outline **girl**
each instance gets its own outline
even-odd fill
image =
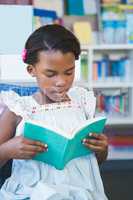
[[[83,146],[84,145],[94,151],[92,154],[74,159],[67,164],[64,170],[58,170],[51,166],[41,162],[30,159],[39,152],[47,151],[49,147],[45,144],[38,141],[34,141],[26,139],[22,137],[24,120],[29,119],[35,119],[40,120],[51,126],[59,127],[67,131],[69,131],[87,118],[93,118],[95,107],[95,98],[92,91],[89,92],[82,88],[78,87],[72,87],[75,71],[75,60],[78,59],[80,52],[80,46],[78,40],[70,31],[59,25],[46,25],[33,32],[27,40],[23,54],[23,61],[28,64],[27,69],[31,76],[35,76],[40,90],[32,96],[21,97],[12,91],[1,93],[1,102],[5,103],[7,107],[4,111],[0,120],[0,164],[1,166],[10,159],[14,159],[13,164],[11,177],[6,180],[0,192],[0,199],[3,200],[103,200],[107,199],[105,195],[101,179],[97,162],[101,162],[105,160],[107,155],[107,138],[102,134],[98,136],[94,134],[92,139],[85,139]],[[17,136],[13,137],[15,132]]]

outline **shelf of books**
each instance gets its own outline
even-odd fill
[[[97,48],[96,46],[92,46],[85,49],[85,46],[81,54],[81,56],[76,68],[77,72],[77,79],[76,79],[78,83],[94,90],[97,97],[97,111],[104,113],[110,118],[109,123],[112,124],[132,124],[133,114],[133,109],[132,100],[133,96],[132,94],[133,86],[132,75],[133,67],[132,69],[133,57],[132,58],[133,50],[133,46],[128,44],[121,49],[120,46],[101,45]]]
[[[108,126],[106,127],[105,131],[108,135],[109,143],[109,151],[108,160],[128,160],[133,159],[133,129],[131,125],[130,126],[128,125],[123,124],[120,126],[117,125],[112,127]]]

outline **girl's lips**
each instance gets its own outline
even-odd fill
[[[66,93],[64,92],[62,93],[55,93],[56,96],[60,97],[64,97],[65,94],[66,96]]]
[[[60,87],[60,90],[55,90],[57,89],[53,90],[52,94],[53,92],[53,96],[54,98],[60,100],[58,101],[63,100],[64,100],[67,95],[67,91],[65,88],[64,91],[62,87],[62,91]]]
[[[66,92],[58,93],[60,92],[55,92],[54,95],[56,99],[63,100],[65,97],[66,96]]]
[[[64,90],[60,91],[54,91],[54,94],[59,95],[67,94],[66,93],[66,91]]]

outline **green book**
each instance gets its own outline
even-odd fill
[[[27,139],[37,140],[42,142],[48,145],[48,151],[46,152],[42,152],[37,154],[33,159],[40,161],[42,161],[51,165],[52,165],[58,169],[63,169],[68,162],[73,159],[78,157],[87,155],[92,152],[91,150],[86,147],[85,146],[82,142],[84,138],[89,137],[89,133],[95,133],[100,134],[103,130],[105,125],[106,119],[105,117],[98,117],[91,119],[87,120],[74,130],[70,133],[65,133],[64,131],[57,129],[56,130],[48,127],[44,124],[32,120],[28,121],[25,122],[24,129],[24,137],[29,138]]]

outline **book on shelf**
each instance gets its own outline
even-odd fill
[[[44,9],[45,11],[45,9],[55,11],[57,13],[58,17],[62,17],[64,14],[64,2],[61,0],[56,0],[52,1],[54,0],[47,0],[49,1],[45,0],[41,1],[43,0],[33,0],[33,4],[34,8],[40,9]]]
[[[125,159],[123,160],[129,159],[133,159],[133,146],[118,146],[120,147],[111,145],[110,144],[109,149],[108,160],[116,160],[117,158],[117,160],[121,159],[119,160],[123,159],[121,160]]]
[[[109,56],[107,55],[102,58],[98,59],[95,59],[94,63],[93,61],[93,80],[96,81],[103,81],[103,83],[106,79],[108,81],[123,82],[130,81],[130,60],[127,56],[123,56],[118,58],[118,55],[116,60],[116,55],[113,59],[113,56]]]
[[[16,5],[18,4],[19,5],[32,5],[32,0],[0,0],[0,4],[4,4],[2,5],[6,4],[11,5],[11,4],[13,5],[17,4]]]
[[[33,15],[33,20],[34,24],[33,22],[34,29],[38,28],[43,25],[52,24],[58,19],[57,14],[55,10],[50,10],[42,9],[34,8],[33,11],[34,17]]]
[[[133,148],[133,134],[132,136],[130,135],[126,135],[122,136],[123,135],[119,136],[113,136],[109,137],[109,144],[115,147],[121,147],[119,146],[124,147],[125,147],[128,146],[126,147],[130,146],[131,147],[132,146]]]
[[[75,0],[68,0],[66,1],[67,9],[67,14],[70,15],[77,15],[81,16],[86,15],[92,14],[90,15],[96,14],[97,10],[97,1],[95,0],[92,1],[88,0],[80,0],[76,1],[76,5],[75,2]]]
[[[109,89],[97,92],[97,112],[104,112],[110,116],[125,117],[129,114],[129,99],[128,90],[127,88],[125,89]]]
[[[133,23],[133,8],[132,11],[126,13],[127,27],[126,28],[127,42],[127,43],[132,44],[133,44],[133,27],[132,29]]]
[[[92,151],[86,147],[85,146],[82,142],[84,138],[88,137],[89,139],[89,134],[94,132],[95,133],[100,134],[103,130],[105,125],[106,119],[107,118],[102,116],[87,120],[69,133],[66,133],[58,128],[54,129],[52,127],[48,127],[45,123],[39,122],[32,120],[26,121],[24,127],[24,137],[28,138],[29,139],[41,141],[43,143],[48,145],[48,151],[46,152],[38,153],[33,159],[47,163],[53,166],[58,169],[63,169],[68,162],[73,159],[78,157],[87,155],[91,153]]]
[[[76,21],[78,22],[74,22],[73,27],[74,33],[77,37],[79,40],[81,44],[91,44],[93,43],[92,30],[91,24],[87,21]]]
[[[77,15],[81,16],[84,15],[84,9],[83,0],[78,0],[75,5],[75,0],[68,0],[66,1],[67,9],[67,14],[70,15]]]

